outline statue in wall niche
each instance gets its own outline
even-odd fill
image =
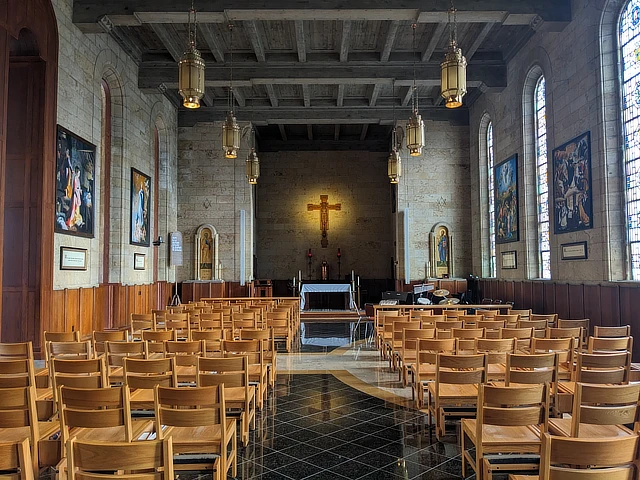
[[[425,276],[439,278],[448,278],[453,276],[453,250],[452,235],[450,229],[447,225],[441,223],[434,226],[430,234],[430,244],[431,256],[427,269],[432,271],[427,271]]]
[[[215,229],[212,225],[201,225],[197,230],[195,236],[195,280],[215,280],[220,279],[220,264],[218,250],[218,235]]]

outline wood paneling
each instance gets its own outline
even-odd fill
[[[619,287],[616,285],[602,285],[600,289],[601,309],[602,314],[601,321],[603,326],[620,326],[620,302]],[[638,290],[636,290],[636,294],[638,294]]]
[[[620,310],[620,325],[631,325],[631,335],[636,339],[640,339],[640,322],[638,321],[640,309],[640,296],[637,287],[632,287],[627,285],[619,286]],[[637,358],[640,356],[640,342],[635,340],[633,347],[633,356]]]
[[[584,286],[580,285],[570,284],[568,287],[569,315],[570,318],[574,319],[587,318],[585,315],[584,302]]]
[[[569,288],[568,284],[562,283],[553,284],[555,287],[555,294],[556,300],[555,313],[557,313],[559,318],[566,319],[571,318],[569,310]]]
[[[526,309],[531,308],[535,312],[541,312],[545,311],[545,306],[544,302],[545,296],[545,284],[540,282],[523,282],[525,289],[529,292],[529,302],[523,302],[522,307]],[[530,307],[526,306],[530,304]]]
[[[591,328],[602,325],[602,315],[601,306],[600,289],[600,285],[584,285],[584,318],[589,318]]]

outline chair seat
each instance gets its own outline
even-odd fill
[[[539,476],[537,475],[512,475],[514,474],[508,476],[509,480],[539,480]]]
[[[221,445],[223,441],[220,425],[211,425],[207,426],[183,427],[169,426],[163,434],[167,437],[171,436],[173,440],[174,450],[175,453],[220,453]],[[235,432],[235,420],[230,418],[227,422],[227,438],[230,432]]]
[[[455,404],[468,403],[476,404],[478,395],[478,389],[476,384],[440,384],[440,391],[439,393],[440,403],[450,403],[449,401],[453,400]],[[431,382],[428,387],[432,396],[435,396],[435,383]]]
[[[17,440],[21,440],[24,438],[30,438],[31,436],[30,427],[26,426],[25,427],[11,428],[0,428],[0,442],[13,442]],[[60,431],[59,421],[54,421],[48,422],[38,422],[40,439],[46,439]]]
[[[102,442],[113,442],[124,441],[124,426],[117,426],[119,427],[95,428],[73,428],[70,433],[70,437],[74,437],[80,440],[86,440]],[[148,421],[140,421],[132,422],[132,438],[134,441],[144,434],[152,432],[154,428],[154,422],[146,420]]]
[[[225,398],[225,402],[232,407],[236,407],[238,403],[242,403],[243,407],[245,400],[245,387],[227,387],[225,386],[224,390]],[[255,386],[249,386],[249,402],[255,397]]]
[[[538,453],[539,451],[541,442],[539,429],[534,426],[509,426],[483,425],[483,449],[487,452],[514,453]],[[475,418],[472,419],[462,419],[462,426],[465,432],[475,445],[477,440],[476,435],[477,422]]]
[[[581,423],[578,438],[585,438],[616,437],[634,435],[633,431],[622,425],[606,425],[582,424]],[[571,437],[571,418],[555,419],[549,419],[549,432],[554,435],[567,437]]]

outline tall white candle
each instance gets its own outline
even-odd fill
[[[355,279],[354,275],[354,271],[352,270],[351,274],[352,278],[352,283],[353,283]]]
[[[360,284],[360,278],[358,275],[357,280],[357,285],[359,288]]]

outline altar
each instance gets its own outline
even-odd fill
[[[300,293],[300,306],[301,310],[309,309],[310,300],[309,299],[310,295],[323,294],[343,294],[344,300],[344,310],[353,310],[357,309],[353,296],[350,284],[314,283],[306,283],[302,285]]]

